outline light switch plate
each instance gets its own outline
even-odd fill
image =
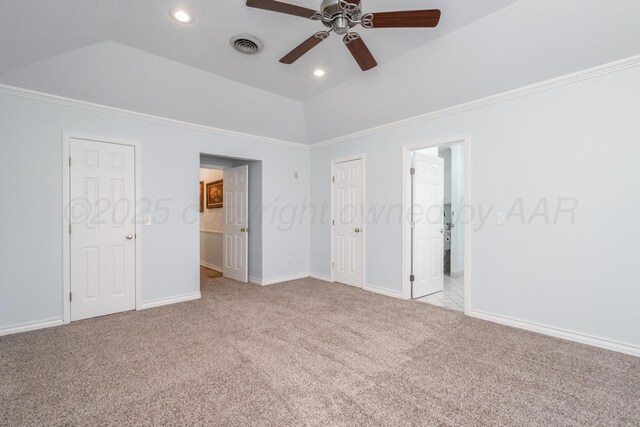
[[[507,217],[506,213],[502,212],[500,212],[496,214],[496,224],[500,226],[504,225],[506,222],[506,217]]]
[[[143,224],[146,225],[151,225],[152,223],[152,219],[151,215],[145,215],[143,219]]]

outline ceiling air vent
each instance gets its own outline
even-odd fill
[[[241,34],[231,38],[230,43],[233,48],[238,51],[245,54],[255,54],[261,51],[263,47],[263,43],[257,38],[251,35]]]

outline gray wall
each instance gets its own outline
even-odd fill
[[[199,231],[197,203],[200,153],[215,153],[223,156],[261,160],[260,170],[262,174],[263,202],[269,204],[301,206],[308,193],[308,183],[305,173],[295,180],[292,172],[308,168],[308,150],[257,141],[253,138],[218,134],[113,114],[31,98],[0,93],[0,179],[1,185],[0,256],[0,328],[62,318],[62,232],[63,217],[62,194],[62,131],[72,131],[94,135],[139,141],[141,145],[142,198],[154,205],[160,201],[170,212],[165,223],[143,226],[138,242],[143,246],[140,264],[142,279],[141,288],[143,303],[199,291]],[[296,223],[288,227],[279,227],[279,215],[258,225],[265,257],[260,277],[264,280],[308,272],[308,224]],[[157,221],[162,216],[151,209],[148,213]]]
[[[636,66],[493,104],[316,148],[311,155],[311,199],[315,206],[330,202],[330,161],[352,155],[365,154],[365,191],[366,209],[402,206],[402,146],[443,138],[470,134],[470,152],[465,153],[470,162],[470,200],[466,201],[477,213],[467,228],[471,243],[470,300],[472,310],[629,344],[640,345],[640,286],[635,272],[640,250],[640,194],[636,183],[640,181],[640,67]],[[394,292],[401,292],[401,222],[394,217],[365,225],[365,284]],[[330,221],[311,223],[311,273],[330,275]],[[574,198],[578,203],[573,225],[569,214],[563,214],[555,221],[556,207],[562,198]],[[496,226],[496,212],[513,212],[504,226]],[[536,210],[541,199],[547,201],[549,224],[544,217],[543,205]],[[603,156],[602,146],[617,154],[614,158]],[[484,225],[477,214],[480,207],[487,219]],[[524,219],[518,214],[519,202],[523,205]]]

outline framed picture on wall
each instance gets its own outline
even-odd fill
[[[208,209],[219,208],[223,208],[223,180],[220,180],[212,182],[206,184],[206,204]]]
[[[200,181],[199,184],[199,204],[200,212],[204,212],[204,202],[205,198],[204,187],[204,181]]]

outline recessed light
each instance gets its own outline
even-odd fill
[[[322,69],[317,69],[312,73],[317,77],[321,77],[325,75],[325,71]]]
[[[170,11],[170,16],[174,19],[180,23],[187,24],[194,22],[192,18],[189,14],[189,13],[182,9],[175,9]]]

